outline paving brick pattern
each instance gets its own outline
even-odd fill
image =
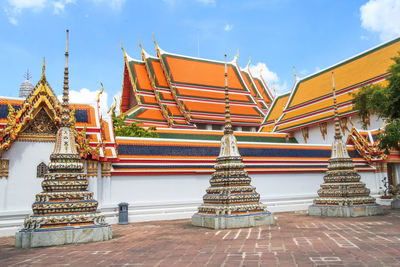
[[[213,230],[195,227],[190,224],[190,220],[183,220],[137,223],[126,225],[113,225],[114,239],[106,242],[31,249],[17,249],[13,248],[14,240],[11,236],[0,238],[0,266],[400,266],[400,210],[393,211],[387,209],[385,215],[360,218],[329,218],[309,217],[304,212],[276,213],[276,225],[242,229],[220,230]]]

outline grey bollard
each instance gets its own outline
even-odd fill
[[[119,208],[119,219],[118,224],[128,224],[128,208],[129,204],[125,202],[123,202],[118,204]]]

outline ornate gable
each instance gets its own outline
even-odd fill
[[[49,141],[55,141],[55,135],[59,127],[53,121],[43,107],[41,108],[34,118],[34,119],[27,123],[24,128],[19,135],[18,138],[19,141],[40,141],[44,142]]]
[[[52,136],[56,130],[60,121],[60,115],[61,105],[59,101],[48,83],[45,76],[45,65],[43,61],[43,66],[42,77],[33,90],[22,104],[20,108],[17,110],[9,103],[9,113],[7,117],[7,124],[0,134],[0,152],[8,150],[12,142],[18,139],[23,140],[28,136],[29,141],[35,136],[41,138],[36,140],[44,141],[52,141],[48,139],[49,138],[54,139]]]

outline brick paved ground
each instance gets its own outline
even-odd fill
[[[386,215],[362,218],[326,218],[310,217],[302,213],[276,213],[277,221],[275,226],[255,227],[250,229],[214,230],[192,227],[189,220],[184,220],[138,223],[122,226],[113,224],[114,239],[107,242],[32,249],[13,249],[14,239],[10,237],[0,239],[0,266],[123,266],[276,266],[400,266],[400,211],[387,211]]]

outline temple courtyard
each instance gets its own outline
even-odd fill
[[[400,266],[400,210],[385,209],[385,215],[353,218],[332,218],[310,217],[304,212],[275,213],[276,224],[271,226],[225,230],[213,230],[192,226],[189,219],[182,220],[143,222],[124,225],[112,225],[114,239],[105,242],[30,249],[15,249],[13,237],[0,237],[0,266]]]

